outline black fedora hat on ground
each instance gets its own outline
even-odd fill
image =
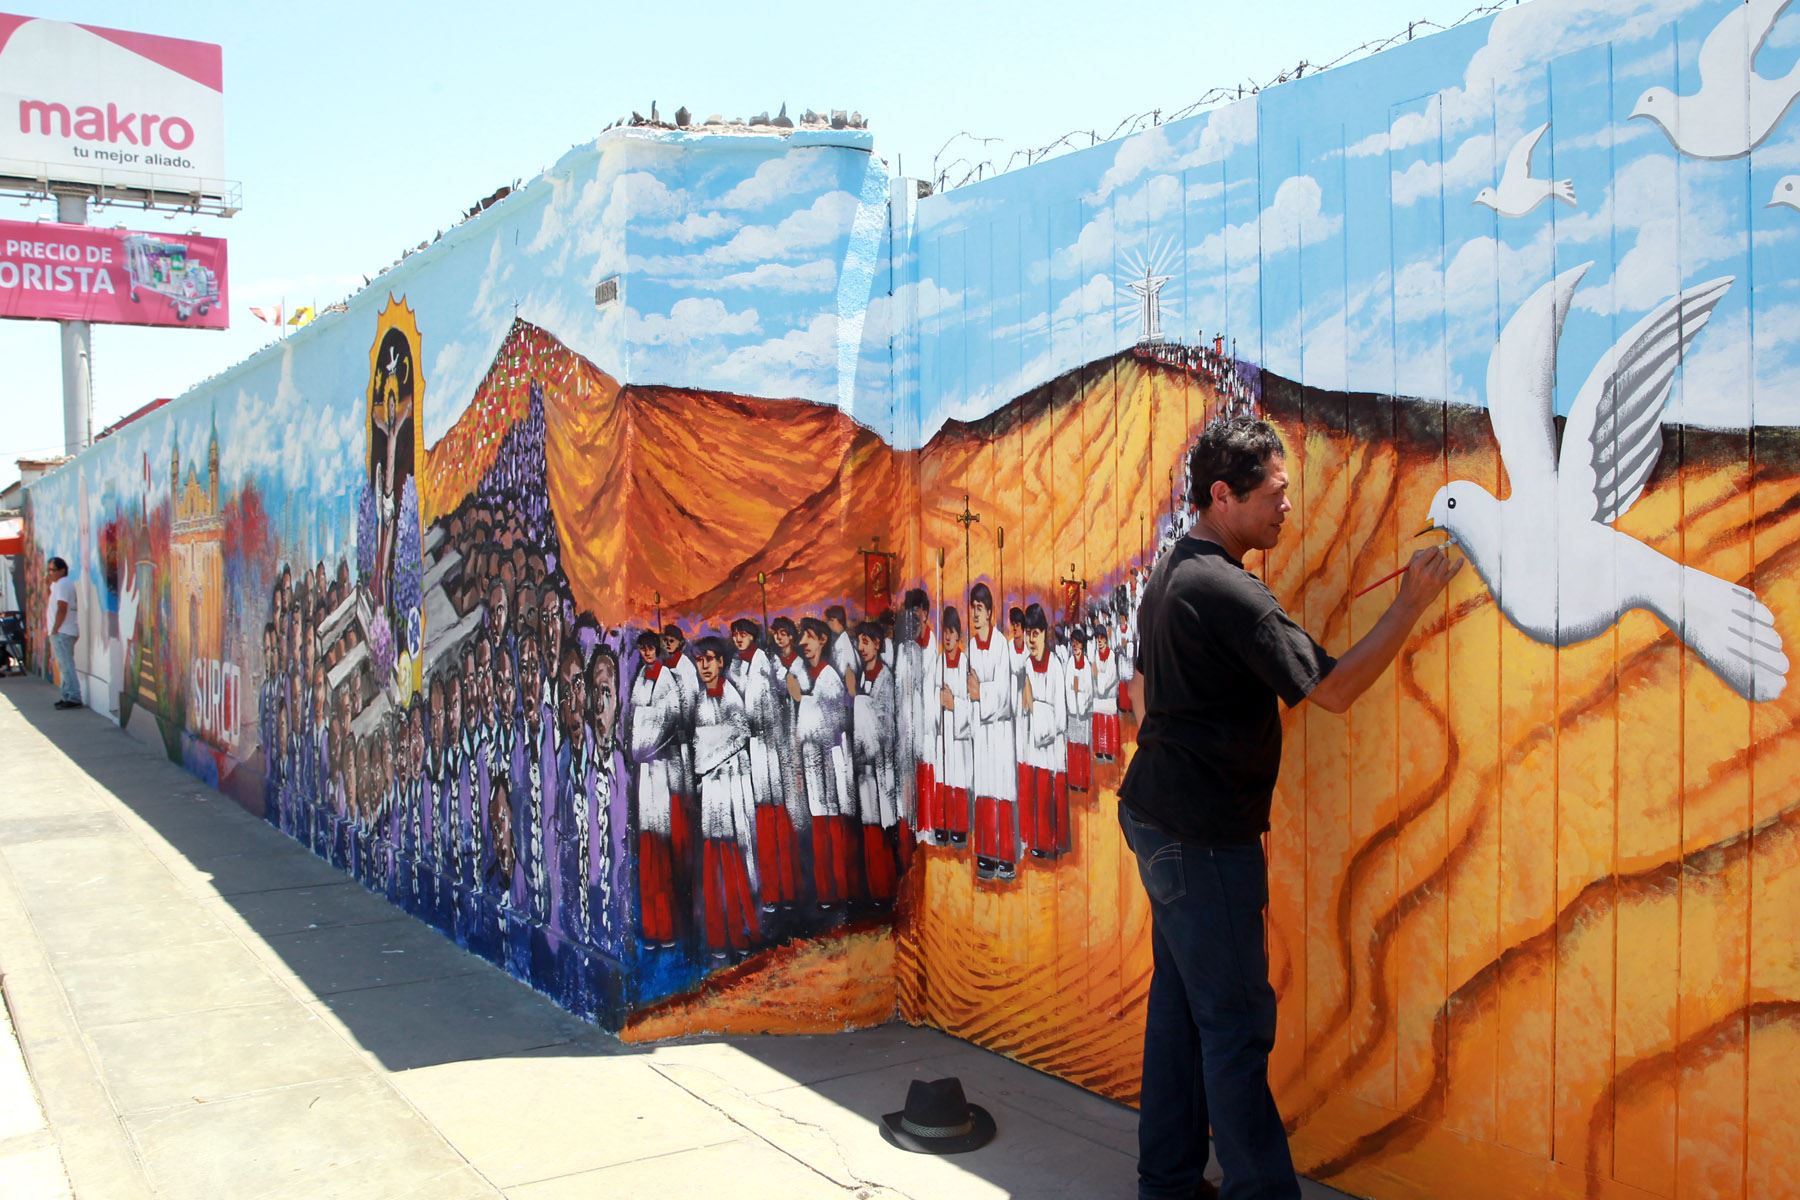
[[[910,1083],[904,1110],[882,1116],[881,1135],[892,1145],[911,1152],[930,1154],[954,1154],[977,1150],[992,1140],[996,1131],[995,1122],[986,1109],[967,1102],[960,1080],[954,1076],[931,1081],[914,1080]]]

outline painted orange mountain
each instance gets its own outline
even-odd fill
[[[919,451],[898,451],[833,406],[662,386],[622,385],[540,329],[519,321],[470,405],[447,434],[427,451],[426,520],[455,506],[491,463],[504,430],[527,407],[532,382],[544,388],[549,486],[574,596],[607,624],[647,624],[659,609],[664,618],[714,623],[761,611],[765,586],[769,614],[815,612],[834,601],[862,607],[863,547],[898,552],[896,580],[923,582],[933,595],[962,593],[970,579],[984,579],[1018,604],[1022,595],[1048,603],[1066,577],[1097,589],[1134,563],[1156,536],[1155,514],[1167,514],[1173,465],[1213,400],[1210,390],[1178,371],[1127,355],[1066,374],[978,422],[948,424]],[[976,521],[962,525],[965,499]]]

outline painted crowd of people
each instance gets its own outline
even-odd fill
[[[1256,416],[1260,392],[1260,374],[1255,367],[1237,359],[1235,338],[1227,350],[1223,334],[1216,334],[1209,344],[1202,335],[1198,345],[1170,342],[1141,343],[1133,349],[1134,354],[1186,372],[1209,383],[1219,399],[1219,413],[1228,416]]]
[[[1094,788],[1094,762],[1118,759],[1131,670],[1133,582],[1119,590],[1121,605],[1055,628],[1040,604],[1010,608],[1002,634],[992,592],[984,582],[971,588],[967,629],[956,605],[934,613],[923,589],[907,592],[899,615],[890,609],[853,624],[842,605],[799,619],[735,619],[728,632],[694,641],[675,623],[639,635],[624,738],[635,784],[642,934],[652,944],[678,945],[696,920],[703,944],[717,956],[752,946],[783,911],[890,902],[919,842],[972,852],[977,879],[1015,881],[1023,854],[1050,861],[1071,850],[1070,795]]]
[[[273,821],[392,902],[443,929],[465,946],[546,987],[576,1011],[592,1011],[595,953],[618,956],[625,932],[620,869],[625,801],[623,757],[616,739],[621,681],[618,656],[590,616],[577,615],[557,558],[554,524],[545,505],[511,501],[542,456],[541,405],[511,431],[474,495],[436,524],[427,543],[437,587],[425,599],[434,621],[416,689],[369,670],[363,619],[375,598],[366,581],[351,582],[347,563],[328,581],[325,567],[277,576],[266,633],[261,704],[267,810]]]
[[[261,728],[269,818],[373,889],[578,1009],[592,1005],[593,956],[623,956],[629,935],[697,961],[727,959],[891,905],[919,841],[972,857],[975,877],[1006,885],[1029,858],[1053,860],[1072,849],[1071,796],[1094,788],[1094,764],[1117,758],[1133,656],[1135,576],[1084,615],[1053,624],[1040,603],[1000,610],[987,583],[972,586],[966,607],[934,609],[922,588],[855,623],[842,606],[765,624],[747,616],[693,641],[681,626],[609,631],[577,606],[562,565],[555,519],[544,497],[544,408],[534,384],[528,413],[509,428],[471,494],[421,538],[424,626],[415,672],[373,670],[368,627],[382,592],[346,565],[279,569],[264,635]],[[626,873],[635,863],[639,911],[625,911]]]

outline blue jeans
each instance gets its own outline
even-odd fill
[[[1222,1200],[1297,1200],[1300,1194],[1282,1122],[1267,1081],[1267,1061],[1276,1029],[1276,998],[1268,980],[1262,913],[1267,903],[1266,865],[1260,843],[1219,847],[1188,845],[1137,819],[1121,803],[1119,820],[1151,904],[1154,970],[1147,1005],[1139,1131],[1139,1200],[1191,1200],[1208,1160],[1208,1121],[1223,1173]]]
[[[62,700],[81,703],[82,697],[74,657],[74,647],[77,639],[75,635],[52,634],[51,639],[59,676]]]

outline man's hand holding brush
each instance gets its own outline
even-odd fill
[[[1397,653],[1414,624],[1463,566],[1463,560],[1450,554],[1447,547],[1439,544],[1416,551],[1406,566],[1394,574],[1404,577],[1397,597],[1369,633],[1355,643],[1317,685],[1308,698],[1330,711],[1342,712],[1379,677]]]

